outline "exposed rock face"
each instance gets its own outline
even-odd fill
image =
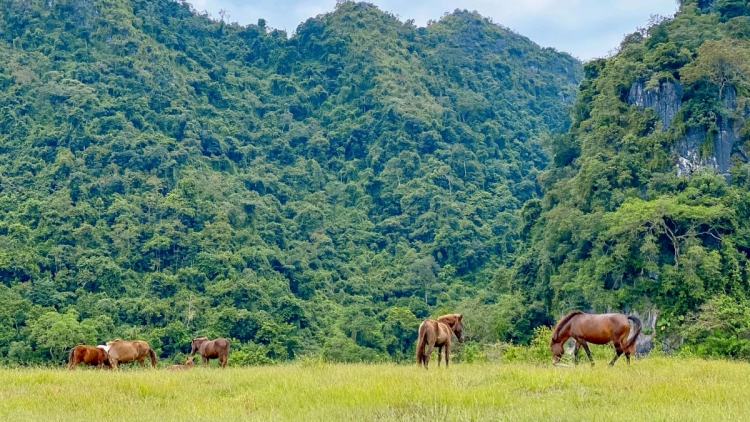
[[[655,326],[658,315],[658,310],[651,310],[641,314],[634,311],[629,314],[638,318],[639,318],[642,324],[642,332],[639,336],[636,342],[636,355],[647,355],[653,348],[653,333],[657,332]]]
[[[632,84],[629,94],[628,101],[640,108],[654,108],[657,112],[662,123],[662,130],[667,130],[682,104],[682,86],[678,82],[670,81],[661,81],[656,89],[645,89],[644,81],[637,81]]]
[[[702,168],[710,168],[726,177],[729,177],[730,159],[734,145],[738,144],[740,139],[738,131],[732,119],[719,117],[717,122],[719,130],[714,136],[711,152],[708,156],[700,156],[700,145],[706,140],[706,130],[692,129],[676,144],[677,158],[677,167],[678,175],[688,175]]]
[[[740,121],[719,115],[716,120],[718,131],[713,136],[713,142],[707,155],[701,152],[701,145],[706,141],[708,133],[706,128],[691,128],[676,144],[675,150],[677,171],[679,175],[688,175],[703,168],[709,168],[729,178],[730,159],[735,146],[739,147],[740,136],[739,129],[749,113],[745,113]],[[658,87],[646,89],[643,81],[636,81],[631,86],[628,97],[628,102],[639,108],[654,108],[659,116],[662,124],[662,130],[666,131],[679,111],[682,104],[682,85],[678,82],[666,80],[659,83]],[[728,110],[735,110],[737,106],[737,95],[735,89],[730,86],[725,89],[724,96],[724,107]]]

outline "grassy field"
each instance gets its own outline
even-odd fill
[[[652,421],[746,420],[750,414],[750,365],[736,362],[654,358],[636,361],[628,368],[623,360],[611,369],[602,361],[594,369],[585,364],[575,368],[513,364],[455,364],[449,370],[433,368],[426,372],[413,366],[383,365],[332,365],[313,362],[278,366],[218,369],[197,368],[186,372],[133,368],[116,372],[81,369],[74,372],[46,369],[0,369],[0,420],[37,421],[127,420],[132,421],[210,420],[381,421],[564,420]]]

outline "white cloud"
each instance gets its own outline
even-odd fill
[[[568,52],[582,59],[601,57],[617,47],[623,36],[646,24],[651,14],[672,15],[676,9],[675,0],[370,0],[381,9],[399,15],[402,20],[412,19],[422,27],[430,19],[438,20],[445,12],[450,12],[457,8],[474,10],[498,23],[515,30],[541,45]],[[256,23],[259,18],[265,19],[270,27],[285,29],[290,35],[299,24],[311,17],[334,10],[336,0],[287,0],[257,0],[250,2],[239,0],[189,0],[198,11],[208,10],[215,18],[222,8],[230,14],[230,20],[243,24]]]

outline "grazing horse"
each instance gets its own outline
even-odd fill
[[[464,342],[463,333],[462,314],[449,314],[441,316],[436,320],[425,320],[420,324],[418,332],[417,351],[417,365],[423,364],[426,370],[428,366],[433,347],[437,346],[438,350],[438,366],[440,366],[442,350],[445,347],[445,357],[446,369],[449,364],[450,345],[453,333],[457,336],[459,342]],[[427,346],[427,351],[425,352],[425,346]]]
[[[165,368],[168,370],[186,370],[192,368],[194,365],[194,357],[190,356],[186,360],[185,364],[178,364],[170,365]]]
[[[72,349],[69,354],[68,367],[69,370],[73,370],[81,363],[88,365],[97,366],[98,369],[101,369],[103,365],[110,367],[110,362],[108,354],[106,351],[98,347],[83,345],[78,345]]]
[[[553,330],[550,346],[553,356],[553,364],[557,365],[564,350],[563,345],[570,337],[576,340],[574,352],[575,361],[577,365],[579,348],[583,347],[592,365],[595,365],[587,343],[600,344],[614,343],[616,354],[608,365],[612,367],[621,354],[625,353],[629,365],[630,357],[635,351],[636,340],[641,331],[641,323],[638,318],[618,313],[612,314],[586,314],[580,311],[572,311],[558,321]],[[635,328],[634,334],[628,339],[631,330],[630,321],[634,322]]]
[[[229,341],[224,338],[218,338],[214,340],[209,340],[205,337],[191,339],[191,355],[194,355],[197,351],[201,356],[205,366],[209,366],[209,360],[213,358],[218,358],[223,369],[226,365],[230,346]]]
[[[120,363],[129,363],[137,360],[141,366],[145,366],[144,361],[148,355],[150,358],[152,367],[156,367],[156,354],[147,342],[139,340],[127,341],[116,339],[105,344],[109,347],[109,355],[110,363],[113,369],[117,369]]]

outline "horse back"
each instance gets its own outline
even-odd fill
[[[120,362],[125,363],[131,362],[147,356],[150,347],[147,342],[140,340],[135,340],[131,341],[120,341],[112,344],[108,354]]]
[[[587,342],[595,344],[605,344],[628,335],[630,330],[630,325],[627,316],[617,313],[612,313],[608,314],[583,314],[575,318],[571,323],[571,337],[583,339]]]
[[[222,356],[228,352],[229,346],[229,342],[224,338],[217,338],[217,339],[210,341],[205,342],[200,349],[202,356],[209,358],[213,358]]]
[[[451,328],[447,324],[434,320],[429,319],[423,321],[420,325],[419,331],[420,335],[426,335],[429,342],[434,344],[436,346],[441,347],[450,341],[452,334]]]
[[[108,355],[102,350],[98,348],[91,346],[83,345],[79,345],[74,348],[73,353],[73,361],[77,363],[81,362],[85,364],[100,363],[105,363],[108,359]]]

